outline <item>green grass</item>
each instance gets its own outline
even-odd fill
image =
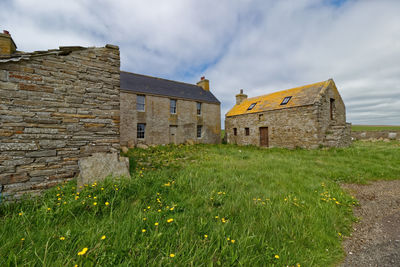
[[[136,168],[132,179],[107,180],[102,183],[89,185],[77,196],[74,182],[69,182],[47,191],[42,198],[0,206],[0,266],[16,265],[21,266],[110,266],[114,265],[133,266],[229,266],[233,265],[252,266],[327,266],[335,264],[344,257],[341,245],[343,236],[348,235],[353,221],[352,206],[358,202],[340,189],[339,182],[354,182],[363,183],[379,179],[400,179],[400,142],[357,142],[351,148],[310,150],[263,149],[230,145],[165,146],[146,150],[136,149],[129,152],[131,162]],[[77,254],[85,248],[89,248],[83,256]]]
[[[368,125],[352,125],[352,131],[400,131],[400,126],[392,126]]]

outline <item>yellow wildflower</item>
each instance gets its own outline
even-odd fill
[[[101,238],[101,240],[107,239],[106,238],[106,236],[104,234]]]
[[[21,212],[19,212],[19,216],[22,216],[24,214]]]
[[[144,221],[148,219],[147,218],[143,218]]]
[[[26,238],[21,238],[21,241],[24,241],[25,239]]]
[[[171,252],[170,256],[171,258],[175,257],[175,254],[172,254]]]
[[[97,204],[97,202],[94,202],[93,205],[96,206]]]
[[[79,196],[75,196],[75,200],[78,200],[79,198]]]
[[[161,212],[161,209],[158,209],[158,212]]]
[[[101,190],[103,191],[104,189],[102,186]]]
[[[80,252],[79,251],[77,255],[80,256],[84,255],[84,253],[85,255],[88,250],[88,248],[84,247],[86,248],[83,248]]]
[[[153,225],[158,226],[160,224],[157,222]]]
[[[174,221],[171,217],[170,219],[167,220],[167,223],[170,223]]]
[[[235,240],[233,239],[232,238],[231,243],[235,243]]]
[[[228,236],[227,241],[230,241],[230,238]]]
[[[142,229],[143,234],[145,231],[146,233],[146,229]]]
[[[47,208],[47,211],[50,211],[51,209],[52,208]]]
[[[109,204],[109,202],[105,202],[105,205],[108,206]]]
[[[60,198],[56,199],[59,201],[62,199]]]
[[[63,241],[64,239],[65,241],[65,237],[61,236],[63,237],[58,238]]]
[[[97,196],[94,196],[93,199],[97,199]]]
[[[279,259],[279,255],[277,255],[273,256],[277,259]]]
[[[204,238],[208,238],[208,235],[206,234],[205,233]]]

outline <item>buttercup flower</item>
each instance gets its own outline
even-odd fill
[[[80,252],[79,251],[77,255],[80,256],[84,255],[84,253],[85,255],[88,250],[88,248],[84,247],[86,248],[83,248]]]
[[[58,238],[63,241],[64,239],[65,241],[65,237],[61,236],[63,237]]]
[[[104,234],[101,238],[101,240],[107,239],[106,238],[106,236]]]

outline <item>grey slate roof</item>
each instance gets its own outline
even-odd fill
[[[220,103],[218,100],[211,92],[203,90],[202,87],[196,85],[159,78],[138,74],[121,71],[120,74],[120,86],[121,90],[125,90],[134,92],[139,93],[157,95],[163,96],[180,98],[199,101],[201,102]]]

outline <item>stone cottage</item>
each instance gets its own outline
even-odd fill
[[[179,144],[187,142],[198,143],[209,143],[213,144],[220,143],[220,102],[210,91],[209,81],[203,77],[196,85],[121,71],[120,79],[121,95],[121,145],[133,146],[139,144]]]
[[[8,32],[4,31],[0,36],[0,192],[2,196],[15,195],[26,192],[32,193],[76,176],[79,172],[78,162],[80,158],[89,156],[96,152],[119,153],[120,147],[120,63],[119,48],[110,44],[99,48],[69,47],[28,53],[16,51],[16,45]]]
[[[333,80],[329,80],[256,97],[249,98],[241,91],[236,97],[236,105],[226,114],[225,125],[228,144],[253,145],[267,147],[280,147],[293,148],[297,147],[308,148],[316,148],[321,146],[338,147],[345,147],[351,144],[350,124],[346,123],[346,115],[344,103]]]

